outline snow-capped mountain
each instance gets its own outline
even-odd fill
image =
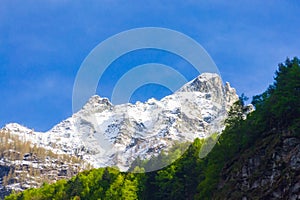
[[[91,163],[94,167],[117,166],[123,171],[127,171],[131,164],[136,158],[147,159],[159,154],[163,150],[167,150],[176,142],[192,141],[196,138],[204,138],[215,132],[220,132],[224,127],[224,121],[231,105],[239,99],[234,89],[227,82],[224,87],[222,81],[218,74],[204,73],[198,77],[185,85],[172,95],[167,96],[160,100],[150,99],[144,103],[138,102],[134,104],[130,104],[112,105],[108,99],[97,96],[92,96],[82,109],[69,118],[56,125],[50,130],[44,133],[34,131],[15,123],[7,124],[3,129],[8,130],[13,134],[24,140],[53,151],[57,153],[76,155]]]

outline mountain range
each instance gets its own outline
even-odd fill
[[[217,74],[209,73],[204,73],[184,85],[172,95],[167,96],[160,100],[150,99],[144,103],[140,102],[117,105],[113,105],[107,98],[102,98],[96,95],[91,97],[81,110],[74,114],[70,117],[56,125],[47,132],[37,132],[16,123],[7,124],[2,130],[7,131],[25,141],[29,141],[33,145],[44,148],[58,154],[66,154],[78,157],[96,168],[101,167],[113,166],[117,167],[122,171],[127,171],[136,159],[149,159],[158,155],[163,151],[167,152],[175,143],[182,142],[192,142],[196,138],[205,138],[214,133],[219,133],[225,128],[224,121],[232,104],[238,100],[235,89],[231,88],[229,83],[223,84],[221,79]],[[156,170],[165,166],[157,165]]]

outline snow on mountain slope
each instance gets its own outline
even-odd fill
[[[132,162],[138,157],[144,159],[148,159],[152,156],[158,155],[162,150],[166,150],[170,147],[177,141],[183,142],[188,141],[192,141],[196,138],[204,138],[215,132],[220,132],[224,127],[224,121],[231,105],[238,100],[235,90],[227,83],[223,86],[221,78],[216,74],[204,73],[184,86],[172,95],[167,96],[159,101],[153,98],[144,103],[138,102],[134,104],[130,104],[112,105],[107,98],[102,98],[96,95],[91,97],[81,110],[69,118],[61,122],[45,133],[35,132],[20,125],[16,124],[8,124],[4,128],[24,139],[58,153],[64,153],[79,156],[91,163],[94,167],[117,166],[123,171],[127,171]]]

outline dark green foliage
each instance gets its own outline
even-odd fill
[[[19,194],[13,194],[6,199],[155,199],[212,199],[216,198],[217,189],[220,179],[222,169],[232,163],[245,152],[250,149],[257,142],[263,140],[266,134],[274,134],[274,129],[288,130],[291,134],[299,136],[300,130],[300,66],[299,59],[295,58],[292,60],[287,59],[286,64],[280,64],[276,75],[274,84],[269,87],[267,91],[260,95],[253,97],[253,103],[257,110],[251,113],[245,118],[244,96],[237,102],[233,106],[226,121],[227,125],[213,149],[205,158],[201,159],[201,154],[208,144],[216,140],[205,140],[196,139],[178,160],[177,155],[184,149],[180,145],[173,149],[174,155],[170,159],[177,160],[170,165],[158,171],[147,173],[122,173],[115,169],[109,168],[91,170],[80,174],[68,181],[59,181],[52,185],[45,185],[39,189],[31,189]],[[146,169],[150,169],[159,162],[167,162],[169,158],[163,153],[160,157],[151,159],[148,161],[136,160],[131,169],[136,172],[142,172]],[[233,197],[239,198],[242,194],[233,194]],[[214,135],[215,139],[219,136]]]
[[[269,128],[283,129],[290,128],[292,132],[294,130],[299,129],[300,102],[300,62],[298,58],[295,58],[292,60],[287,59],[284,64],[279,64],[279,68],[276,72],[276,75],[274,84],[270,86],[266,92],[253,98],[253,103],[256,107],[259,113],[260,117],[260,123],[264,123],[262,120],[266,120],[265,121],[266,128],[271,129]]]
[[[203,143],[203,140],[196,139],[194,142],[183,155],[181,158],[169,166],[155,173],[155,181],[152,187],[158,187],[158,190],[154,199],[192,199],[196,191],[195,188],[197,187],[200,177],[199,176],[201,171],[200,164],[202,162],[199,156],[200,149]]]

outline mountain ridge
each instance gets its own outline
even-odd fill
[[[113,105],[108,98],[103,98],[97,95],[92,96],[83,107],[81,110],[61,122],[45,133],[36,132],[15,123],[6,125],[2,130],[8,130],[26,140],[30,140],[32,143],[46,148],[58,153],[66,153],[71,155],[75,155],[89,162],[95,167],[117,166],[120,170],[125,171],[129,168],[131,163],[138,157],[144,159],[148,159],[159,154],[162,150],[166,150],[173,145],[175,141],[188,141],[192,142],[195,138],[204,138],[215,132],[220,132],[224,127],[224,121],[231,105],[238,100],[235,90],[227,82],[224,87],[222,81],[218,74],[208,73],[203,73],[183,86],[173,94],[158,100],[151,98],[144,103],[140,102],[117,105]]]

